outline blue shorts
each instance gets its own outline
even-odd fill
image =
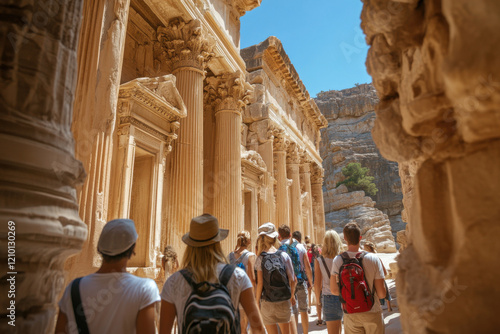
[[[332,321],[341,320],[343,316],[343,313],[339,296],[331,295],[322,295],[322,308],[324,316],[323,320],[328,321]]]

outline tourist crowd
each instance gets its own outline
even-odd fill
[[[252,253],[251,232],[241,231],[237,237],[237,247],[226,257],[220,244],[228,235],[228,230],[219,228],[218,219],[206,213],[192,219],[189,231],[181,239],[187,245],[180,266],[174,248],[167,246],[161,268],[168,277],[160,294],[156,284],[152,279],[138,277],[126,272],[128,260],[133,256],[138,236],[133,221],[128,219],[114,219],[104,226],[98,242],[98,251],[102,256],[102,264],[96,273],[74,280],[67,286],[59,303],[59,312],[55,333],[135,333],[154,334],[158,327],[158,306],[161,300],[159,315],[159,333],[249,333],[279,333],[298,333],[300,313],[303,334],[308,332],[312,288],[317,299],[318,326],[326,323],[328,333],[341,334],[342,318],[346,333],[385,333],[380,301],[391,299],[383,276],[386,272],[381,261],[375,254],[373,243],[365,243],[366,252],[360,250],[361,232],[356,223],[348,223],[342,231],[347,245],[346,251],[339,234],[332,230],[327,231],[321,246],[312,243],[308,235],[303,245],[300,231],[292,232],[286,224],[277,228],[270,222],[259,227],[255,247]]]

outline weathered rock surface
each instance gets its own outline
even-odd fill
[[[375,109],[377,116],[372,133],[375,141],[383,156],[399,163],[402,179],[408,230],[400,235],[407,237],[407,245],[398,258],[397,289],[403,332],[417,334],[440,333],[497,333],[500,323],[496,289],[500,268],[491,264],[491,254],[500,254],[500,243],[495,242],[500,234],[500,198],[497,193],[500,185],[500,56],[500,21],[498,17],[500,2],[493,0],[365,0],[361,16],[363,29],[370,47],[366,64],[381,102]]]
[[[401,186],[397,163],[388,161],[381,156],[373,141],[371,133],[375,120],[374,108],[379,101],[374,88],[371,84],[361,84],[353,88],[337,91],[320,92],[316,99],[316,103],[329,122],[328,127],[322,130],[322,140],[320,146],[320,152],[323,159],[323,165],[325,169],[325,195],[335,189],[337,183],[344,179],[341,169],[351,162],[360,162],[363,167],[368,167],[375,178],[374,182],[379,190],[372,198],[375,202],[375,207],[389,217],[394,238],[397,232],[406,228],[400,213],[403,208]],[[332,220],[335,215],[334,211],[347,206],[347,201],[353,204],[362,204],[364,195],[359,195],[355,192],[340,196],[325,196],[325,212]]]
[[[390,222],[386,214],[374,207],[375,202],[362,191],[348,192],[346,185],[341,185],[337,188],[324,193],[325,203],[329,203],[325,207],[325,211],[329,211],[326,215],[326,228],[336,230],[340,235],[344,226],[350,222],[356,222],[360,227],[362,232],[363,240],[373,242],[376,246],[378,252],[387,253],[396,252],[396,246],[392,232]]]

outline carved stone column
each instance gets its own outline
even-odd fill
[[[85,174],[81,163],[74,158],[74,145],[71,126],[76,73],[76,53],[82,9],[82,1],[70,0],[58,3],[48,9],[44,3],[32,0],[18,2],[3,2],[0,23],[0,34],[3,42],[0,51],[0,210],[0,260],[2,268],[0,333],[46,333],[52,331],[57,310],[57,298],[64,286],[64,276],[63,265],[67,257],[79,251],[87,235],[87,228],[79,217],[75,186],[83,182]],[[9,290],[15,290],[15,297],[7,295]]]
[[[288,148],[287,153],[287,174],[288,178],[292,180],[291,190],[290,192],[291,196],[290,201],[290,225],[292,232],[298,230],[303,234],[306,232],[303,230],[302,217],[301,195],[300,178],[299,171],[300,161],[300,157],[298,149],[296,143],[292,143]]]
[[[69,271],[68,279],[89,274],[100,266],[101,257],[97,252],[97,244],[102,228],[108,219],[108,207],[110,190],[112,157],[118,94],[121,76],[130,0],[109,0],[105,1],[85,1],[83,9],[83,19],[78,51],[78,75],[72,127],[76,144],[75,153],[77,159],[81,160],[88,175],[83,186],[77,190],[80,206],[79,215],[88,226],[90,233],[81,253],[67,261],[66,267]]]
[[[213,215],[217,217],[221,227],[230,229],[229,244],[234,243],[238,232],[244,228],[244,222],[240,220],[242,216],[241,209],[242,196],[241,179],[241,108],[247,104],[253,87],[245,81],[244,77],[240,72],[207,78],[207,85],[206,89],[215,114],[215,123],[214,174],[214,187],[209,187],[214,190],[213,209]]]
[[[168,27],[158,27],[158,39],[163,50],[163,55],[169,63],[177,80],[177,88],[184,101],[188,113],[187,117],[181,120],[178,138],[174,145],[171,169],[170,173],[171,183],[169,190],[169,206],[166,211],[168,216],[169,232],[167,243],[172,245],[178,249],[183,247],[180,236],[188,230],[191,218],[202,214],[203,206],[203,90],[204,70],[207,62],[212,56],[214,41],[204,33],[200,22],[196,19],[185,23],[180,17],[170,21]]]
[[[313,221],[315,233],[316,233],[315,238],[316,243],[324,244],[323,243],[325,232],[325,215],[324,210],[323,189],[322,189],[324,177],[324,169],[320,166],[314,164],[312,168],[311,181],[312,202],[313,210]]]
[[[300,176],[301,182],[303,186],[304,192],[307,194],[305,206],[307,209],[307,216],[302,230],[304,234],[312,236],[314,230],[313,227],[313,211],[312,202],[311,179],[311,170],[310,172],[311,165],[311,161],[305,153],[302,157],[300,168]],[[315,243],[319,241],[314,240]]]
[[[274,158],[274,177],[276,181],[276,190],[275,194],[276,198],[276,226],[278,227],[283,224],[290,225],[289,218],[289,207],[287,183],[288,183],[286,165],[286,150],[289,143],[285,136],[283,131],[276,131],[274,138],[274,148],[273,152]]]

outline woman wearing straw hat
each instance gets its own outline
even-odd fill
[[[219,228],[218,220],[210,214],[204,214],[192,219],[190,225],[190,231],[181,238],[187,246],[183,258],[181,266],[184,269],[173,274],[164,285],[161,296],[160,334],[170,334],[176,317],[178,325],[182,332],[184,317],[184,308],[193,290],[185,275],[191,276],[192,281],[200,283],[205,282],[214,284],[219,283],[219,277],[228,263],[221,249],[220,241],[224,240],[228,234],[228,230]],[[227,283],[226,288],[230,295],[234,310],[238,310],[238,305],[241,304],[249,319],[252,333],[264,333],[264,327],[254,297],[252,285],[246,273],[241,268],[234,268],[234,271]]]
[[[256,296],[257,302],[260,306],[261,312],[266,329],[269,334],[278,334],[278,325],[282,334],[288,334],[291,330],[290,322],[291,320],[291,306],[295,303],[294,294],[290,293],[295,290],[296,282],[292,262],[287,253],[278,250],[281,244],[278,239],[278,233],[275,226],[269,222],[259,227],[258,231],[259,235],[257,242],[257,252],[258,256],[255,265],[257,272],[257,287]]]

